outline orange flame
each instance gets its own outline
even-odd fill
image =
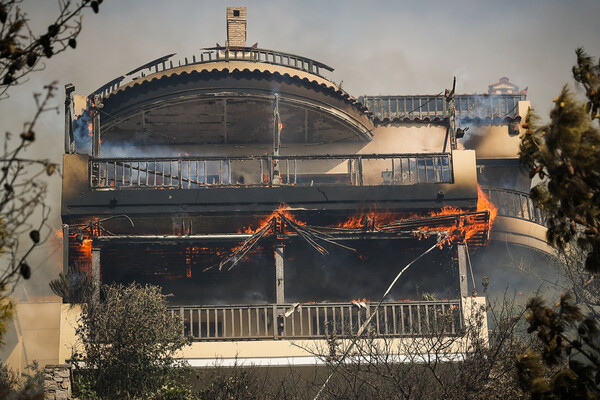
[[[295,218],[290,211],[290,207],[287,204],[283,203],[268,216],[259,222],[257,228],[252,227],[254,226],[242,227],[237,233],[242,233],[253,234],[265,227],[273,218],[282,215],[299,225],[306,225],[306,223]]]
[[[491,202],[489,198],[482,190],[480,185],[478,184],[477,188],[478,192],[478,196],[477,209],[479,211],[489,211],[490,217],[490,229],[493,224],[497,215],[498,211],[497,207]]]
[[[360,228],[390,223],[398,219],[398,214],[392,213],[388,211],[373,211],[365,212],[364,210],[357,214],[353,215],[349,217],[346,221],[336,224],[335,227],[348,228]]]
[[[87,257],[91,260],[92,256],[92,239],[84,239],[80,247],[81,250],[85,255]]]
[[[354,299],[350,301],[353,303],[362,303],[371,302],[371,301],[365,298],[361,299],[360,298],[358,299]]]

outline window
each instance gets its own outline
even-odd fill
[[[239,17],[240,15],[240,10],[233,10],[233,16],[235,17]]]

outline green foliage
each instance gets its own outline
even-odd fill
[[[529,324],[528,333],[536,333],[543,347],[539,353],[530,349],[516,358],[523,388],[531,392],[534,399],[594,399],[600,397],[600,370],[600,349],[598,345],[600,338],[597,320],[585,317],[578,306],[573,303],[570,295],[564,294],[554,307],[547,306],[540,298],[533,298],[528,301],[526,319]]]
[[[4,287],[0,286],[0,344],[3,344],[2,338],[4,334],[8,328],[8,324],[11,320],[14,314],[14,305],[11,299],[4,295],[5,289]]]
[[[91,383],[91,389],[104,399],[121,398],[148,398],[170,382],[180,363],[174,358],[174,354],[190,342],[183,337],[178,316],[172,315],[167,309],[167,302],[159,287],[149,285],[144,286],[134,283],[129,285],[111,285],[103,286],[101,292],[103,300],[93,299],[82,305],[82,313],[76,333],[83,346],[83,355],[77,353],[74,357],[76,361],[82,361],[85,365],[85,372]]]
[[[184,400],[196,398],[192,393],[190,388],[174,379],[168,379],[154,395],[152,398],[154,400]]]
[[[89,378],[85,373],[80,373],[74,374],[73,379],[72,386],[73,392],[73,396],[81,400],[100,400],[100,398],[93,388],[93,382]]]
[[[261,385],[257,385],[256,378],[251,372],[235,367],[231,374],[220,374],[213,376],[209,384],[202,389],[198,395],[198,400],[223,399],[245,399],[268,398],[265,392],[257,389],[264,389]]]
[[[27,367],[20,379],[16,374],[4,365],[0,365],[0,399],[7,400],[44,400],[43,385],[43,372],[39,370],[37,364],[33,363]]]
[[[600,118],[600,59],[598,65],[594,65],[593,58],[589,56],[580,48],[576,50],[577,60],[577,65],[572,68],[574,79],[584,87],[588,101],[586,104],[586,110],[593,119]]]
[[[550,124],[540,126],[539,119],[534,115],[530,115],[523,126],[526,130],[520,148],[520,158],[523,165],[529,168],[531,177],[538,175],[543,181],[531,190],[531,197],[544,210],[548,212],[548,241],[562,251],[574,239],[587,254],[586,267],[589,271],[600,271],[600,129],[593,121],[597,112],[598,67],[590,67],[591,59],[579,48],[578,53],[578,65],[574,67],[575,79],[581,80],[588,91],[589,101],[587,105],[577,101],[566,86],[554,101],[555,105],[550,115]]]

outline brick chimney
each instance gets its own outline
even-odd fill
[[[227,40],[226,47],[246,47],[246,7],[227,7]]]

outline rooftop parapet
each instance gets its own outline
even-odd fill
[[[366,106],[373,115],[376,123],[382,123],[420,121],[440,122],[449,117],[448,104],[441,93],[437,95],[417,95],[411,96],[401,95],[379,96],[361,96],[359,101]],[[504,122],[519,119],[519,102],[526,100],[526,93],[518,93],[516,94],[463,94],[455,96],[456,120],[468,122],[475,121]]]
[[[117,77],[94,91],[90,96],[98,95],[105,97],[118,90],[121,86],[152,74],[156,74],[184,66],[191,66],[196,65],[203,66],[211,63],[237,61],[268,64],[286,67],[312,74],[324,79],[323,71],[331,72],[335,69],[323,63],[305,57],[272,50],[249,47],[215,47],[202,49],[198,55],[176,59],[177,52],[156,59],[132,70],[123,76]]]

